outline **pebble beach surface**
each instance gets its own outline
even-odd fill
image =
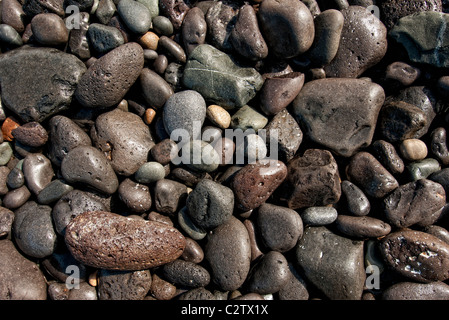
[[[446,132],[449,127],[449,2],[441,0],[249,0],[0,0],[0,300],[449,300],[449,152]]]

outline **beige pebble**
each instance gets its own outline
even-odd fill
[[[148,125],[152,123],[156,115],[156,111],[154,109],[150,108],[147,108],[144,115],[144,122]]]
[[[206,114],[207,118],[221,129],[225,129],[229,127],[231,121],[231,117],[228,111],[226,111],[223,107],[216,105],[210,105],[207,109]]]
[[[149,31],[140,37],[138,41],[141,46],[145,49],[149,49],[154,50],[156,51],[158,47],[159,37],[156,33]]]
[[[95,271],[90,274],[89,273],[88,281],[89,285],[94,286],[92,287],[96,287],[98,284],[98,280],[97,276],[98,270],[95,270]]]
[[[426,158],[428,154],[428,150],[426,145],[422,140],[418,139],[407,139],[403,141],[402,142],[399,147],[400,152],[403,158],[410,161],[415,161],[422,160]]]

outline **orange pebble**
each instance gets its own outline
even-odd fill
[[[140,37],[138,41],[141,46],[145,49],[157,50],[159,39],[159,37],[153,32],[149,31]]]
[[[150,108],[147,109],[146,110],[144,116],[144,121],[147,125],[151,124],[155,117],[156,113],[157,112],[154,109]]]
[[[11,132],[11,131],[20,126],[20,125],[17,120],[12,117],[7,117],[4,121],[1,128],[2,133],[4,141],[13,141],[14,138]]]

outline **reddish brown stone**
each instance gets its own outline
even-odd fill
[[[28,146],[35,147],[39,147],[44,146],[48,139],[48,134],[46,130],[40,123],[36,122],[29,122],[12,130],[11,133],[14,138],[21,143]]]

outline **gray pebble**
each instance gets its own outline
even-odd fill
[[[165,177],[165,170],[163,166],[159,163],[154,161],[150,161],[143,164],[139,167],[135,174],[135,178],[137,182],[145,184],[148,184],[153,183],[162,179]]]
[[[23,171],[25,180],[28,187],[31,192],[37,195],[51,182],[55,174],[50,160],[42,154],[37,153],[35,154],[31,153],[25,157],[23,164]]]
[[[207,269],[195,263],[178,259],[170,263],[165,264],[162,268],[162,272],[165,279],[170,282],[176,285],[196,288],[197,287],[204,287],[208,285],[210,281],[210,275]]]
[[[325,206],[327,207],[310,207],[305,209],[301,214],[301,219],[305,225],[314,226],[322,226],[330,224],[334,222],[337,218],[338,214],[336,208]]]
[[[120,0],[117,6],[118,13],[127,27],[134,33],[139,34],[143,34],[149,30],[152,24],[151,16],[150,12],[147,7],[143,4],[139,2],[132,0]]]
[[[41,204],[48,205],[58,201],[64,195],[73,190],[72,186],[59,179],[55,179],[45,186],[39,193],[37,197],[37,202]]]

